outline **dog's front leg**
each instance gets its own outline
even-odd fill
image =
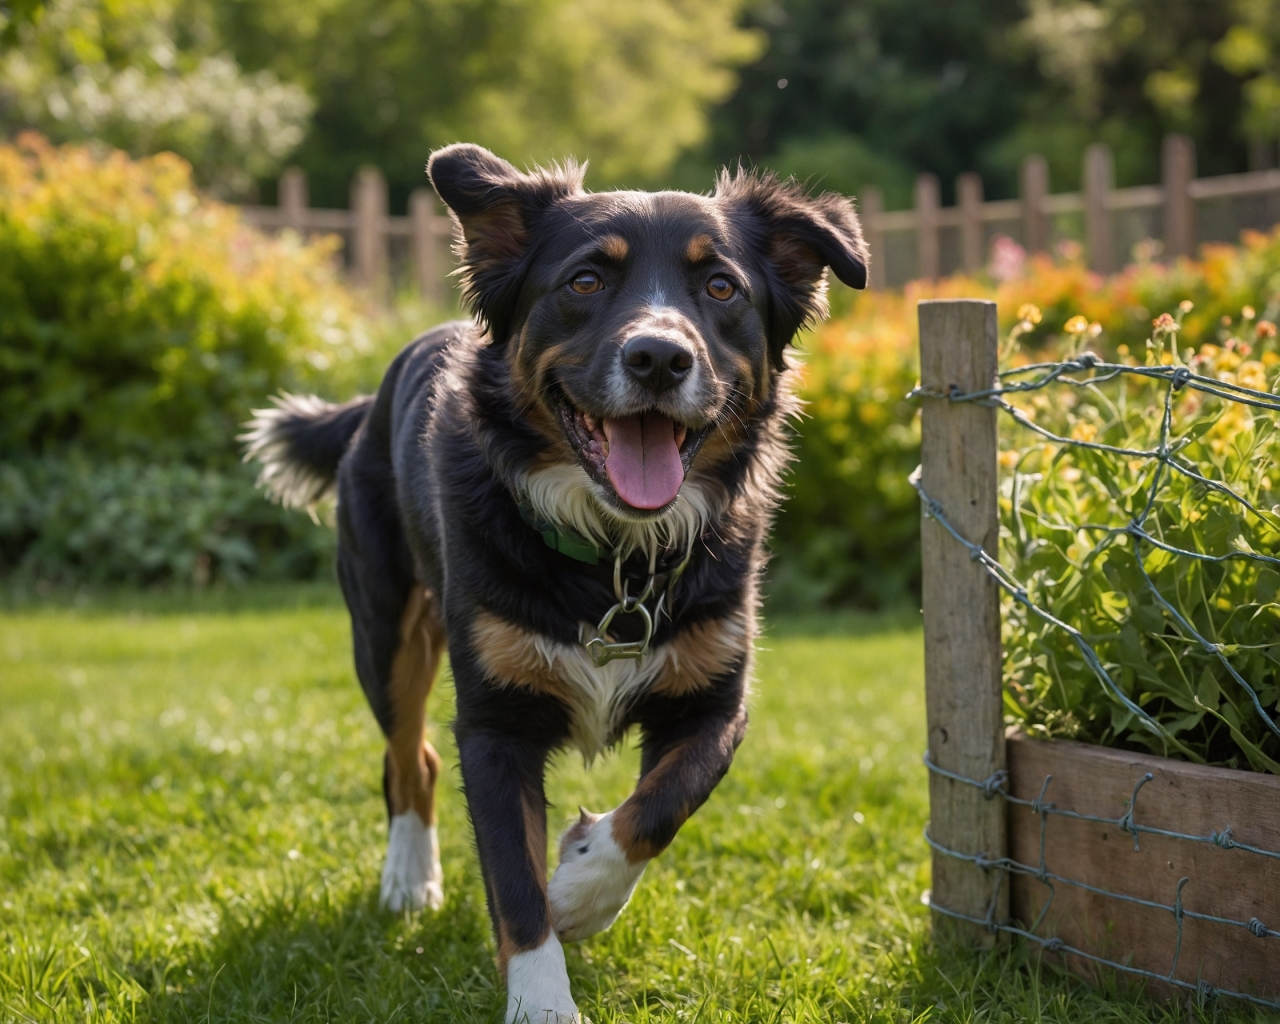
[[[546,888],[546,823],[543,773],[548,751],[510,735],[489,730],[468,731],[458,727],[458,752],[498,949],[498,963],[508,987],[507,1024],[575,1024],[581,1021],[571,995],[561,943],[552,928]]]
[[[669,845],[681,825],[704,802],[726,772],[745,731],[748,716],[743,705],[731,713],[711,712],[694,719],[683,718],[669,725],[646,725],[644,734],[640,782],[630,797],[616,809],[600,816],[586,813],[561,837],[561,859],[548,890],[557,933],[565,941],[576,941],[608,928],[627,903],[647,863]]]

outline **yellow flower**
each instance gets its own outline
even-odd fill
[[[1249,360],[1240,365],[1237,372],[1237,380],[1240,385],[1258,391],[1264,391],[1268,389],[1267,375],[1264,365],[1256,360]]]
[[[1073,440],[1086,442],[1091,441],[1097,436],[1097,428],[1095,424],[1082,420],[1077,422],[1073,425],[1070,436]]]
[[[1042,312],[1037,306],[1031,303],[1025,303],[1017,310],[1017,318],[1022,321],[1026,321],[1033,325],[1038,324],[1042,321]]]
[[[1077,335],[1085,333],[1089,328],[1089,321],[1083,315],[1077,314],[1066,321],[1064,329],[1067,333]]]
[[[1188,299],[1184,299],[1179,303],[1178,308],[1184,313],[1189,313],[1194,307],[1194,303]]]

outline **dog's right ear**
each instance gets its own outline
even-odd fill
[[[455,221],[458,254],[462,262],[463,296],[472,313],[485,323],[496,343],[505,341],[522,279],[526,271],[531,227],[541,214],[559,200],[582,192],[583,169],[571,162],[525,174],[487,150],[473,144],[454,144],[433,153],[426,167],[430,180],[441,199],[449,208]]]

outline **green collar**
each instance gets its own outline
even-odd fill
[[[602,550],[599,545],[568,527],[542,520],[527,502],[521,501],[518,506],[521,518],[539,533],[547,546],[571,558],[590,565],[598,564],[602,555]]]

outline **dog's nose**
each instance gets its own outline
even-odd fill
[[[637,382],[647,389],[657,393],[674,388],[686,378],[693,364],[693,353],[686,347],[667,338],[644,335],[632,338],[625,343],[622,350],[623,361],[628,371]]]

